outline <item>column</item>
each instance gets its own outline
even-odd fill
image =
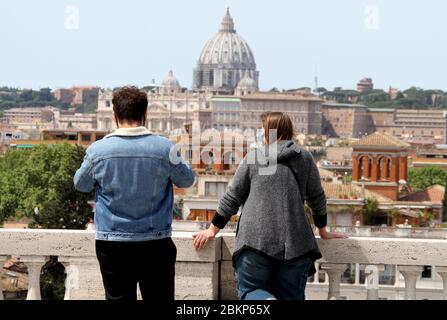
[[[377,182],[378,178],[378,170],[379,170],[378,166],[377,157],[373,157],[372,160],[372,166],[371,181],[373,182]]]
[[[407,155],[405,156],[404,157],[404,174],[403,179],[407,181],[408,181],[408,155]]]
[[[19,261],[23,262],[27,266],[28,272],[29,281],[28,286],[28,291],[27,295],[26,300],[41,300],[40,283],[40,276],[41,270],[44,265],[48,260],[48,258],[43,256],[21,256]]]
[[[357,263],[355,265],[355,283],[353,284],[358,285],[360,284],[360,265],[361,264]]]
[[[367,300],[378,300],[379,298],[379,276],[380,276],[379,272],[385,270],[385,267],[382,265],[369,265],[365,266],[365,277],[366,275],[365,284],[367,292]]]
[[[400,158],[399,156],[399,179],[407,180],[407,160],[405,156],[401,156]]]
[[[405,300],[416,300],[416,283],[423,270],[423,266],[399,266],[399,271],[403,274],[405,281]]]
[[[399,164],[397,159],[394,155],[391,159],[391,175],[390,180],[394,182],[398,182],[399,181],[398,172],[399,168]]]
[[[329,285],[328,300],[335,300],[339,299],[340,295],[340,289],[341,275],[344,273],[348,266],[345,264],[337,264],[325,263],[322,265],[322,269],[325,270],[329,278]]]
[[[313,282],[314,284],[318,284],[319,282],[319,263],[317,262],[315,262],[315,266],[316,272],[314,276]]]
[[[3,300],[4,300],[2,284],[1,279],[1,277],[3,270],[4,263],[6,262],[7,258],[6,256],[0,256],[0,301]]]
[[[77,290],[79,290],[80,276],[79,266],[84,263],[89,263],[89,260],[81,257],[59,257],[58,260],[65,268],[66,277],[65,284],[65,291],[64,300],[72,300],[74,292]]]
[[[352,173],[353,181],[359,181],[361,176],[361,173],[359,171],[359,163],[358,156],[353,156],[352,163],[353,168],[351,169],[353,170]]]
[[[447,300],[447,267],[436,267],[436,270],[437,272],[441,277],[443,281],[443,300]]]

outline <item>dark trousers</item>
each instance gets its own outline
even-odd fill
[[[171,238],[166,239],[141,242],[128,242],[96,241],[96,252],[101,271],[107,300],[137,301],[137,282],[141,292],[142,299],[146,301],[166,302],[170,302],[174,301],[174,295],[175,285],[174,281],[175,275],[175,264],[177,252],[176,247]]]
[[[305,300],[305,290],[310,267],[313,263],[311,258],[303,258],[293,262],[288,262],[278,261],[247,249],[236,258],[236,273],[240,300]]]

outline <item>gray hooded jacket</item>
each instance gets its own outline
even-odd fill
[[[314,224],[319,228],[326,227],[326,198],[322,187],[318,170],[311,154],[291,141],[280,141],[277,145],[276,151],[268,155],[266,148],[258,148],[248,153],[237,170],[233,180],[227,191],[221,199],[212,224],[222,229],[232,216],[236,214],[242,205],[241,215],[236,236],[236,246],[233,259],[244,250],[250,249],[278,260],[285,261],[291,261],[309,255],[314,261],[322,257],[304,208],[305,200],[312,210]],[[301,194],[306,198],[303,200]]]

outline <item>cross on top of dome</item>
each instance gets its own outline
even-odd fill
[[[226,32],[235,33],[236,31],[234,28],[234,23],[233,19],[230,14],[230,10],[228,6],[226,14],[222,20],[220,32]]]

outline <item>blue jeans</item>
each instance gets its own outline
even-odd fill
[[[304,258],[293,262],[289,262],[278,261],[249,250],[245,250],[236,259],[236,273],[239,295],[240,300],[266,300],[270,299],[287,300],[305,300],[305,291],[309,270],[313,262],[311,258]]]

